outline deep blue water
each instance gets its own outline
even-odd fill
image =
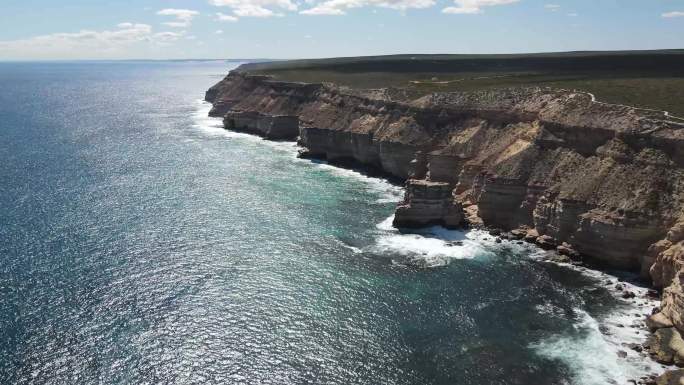
[[[293,143],[272,143],[247,135],[224,132],[216,120],[205,117],[209,107],[199,102],[204,92],[234,65],[221,62],[80,62],[74,63],[0,63],[0,384],[214,384],[583,384],[624,383],[650,365],[630,352],[627,360],[617,357],[620,341],[641,337],[614,325],[647,309],[624,303],[596,284],[610,277],[540,262],[529,247],[510,243],[496,244],[482,232],[458,233],[435,228],[416,234],[402,234],[387,224],[402,190],[386,182],[322,164],[297,159]],[[463,247],[447,247],[447,239],[464,239]]]

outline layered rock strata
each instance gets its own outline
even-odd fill
[[[310,156],[328,159],[332,162],[352,162],[374,168],[407,181],[406,198],[397,208],[396,225],[421,226],[429,224],[459,225],[466,216],[469,221],[504,230],[525,229],[521,235],[549,246],[558,245],[568,253],[580,253],[611,266],[640,270],[659,287],[665,288],[661,316],[684,331],[684,275],[679,275],[683,267],[684,189],[684,123],[663,113],[593,102],[591,95],[579,92],[538,89],[490,91],[471,93],[438,93],[412,100],[400,91],[390,89],[362,91],[345,89],[329,84],[309,84],[276,81],[266,76],[255,76],[236,70],[207,92],[206,99],[214,105],[210,115],[225,117],[228,127],[239,126],[269,137],[269,131],[260,128],[260,121],[289,117],[278,137],[293,140],[297,137]],[[298,121],[298,130],[292,130],[295,117]]]
[[[461,226],[464,222],[463,209],[461,205],[452,195],[453,186],[446,183],[412,179],[407,181],[406,186],[406,192],[404,201],[398,205],[395,214],[394,225],[398,227],[423,227],[431,225],[441,225],[450,228],[456,228]]]
[[[310,155],[338,162],[351,161],[381,170],[395,177],[411,181],[398,217],[425,209],[419,221],[404,224],[440,223],[454,202],[466,207],[475,206],[477,215],[486,226],[507,229],[522,227],[535,230],[541,236],[551,237],[556,244],[566,243],[579,252],[613,266],[650,271],[652,262],[664,259],[648,258],[650,246],[663,239],[678,219],[684,201],[684,126],[666,116],[623,106],[612,106],[593,102],[588,94],[570,91],[531,90],[433,94],[414,100],[397,98],[398,92],[391,90],[354,91],[327,84],[287,83],[234,71],[207,92],[207,100],[213,103],[212,115],[225,117],[227,126],[285,139],[297,138]],[[410,176],[419,156],[424,170],[420,175]]]
[[[229,111],[224,116],[224,127],[227,129],[252,133],[274,140],[283,140],[296,138],[299,134],[299,121],[297,116],[279,115],[268,115],[253,111]]]

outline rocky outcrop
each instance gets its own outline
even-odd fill
[[[664,288],[662,298],[660,312],[651,317],[649,321],[656,326],[653,328],[664,327],[672,324],[680,330],[684,330],[684,216],[668,231],[666,237],[650,246],[643,260],[642,270],[650,266],[649,272],[655,287]]]
[[[680,366],[684,365],[684,341],[677,329],[670,327],[658,329],[653,335],[651,335],[647,343],[649,352],[654,358],[658,362],[669,365],[675,364]]]
[[[654,286],[662,288],[672,282],[677,274],[684,266],[684,214],[682,218],[667,232],[666,237],[650,246],[647,254],[644,258],[644,266],[651,266],[649,272],[653,280]]]
[[[668,371],[655,379],[655,385],[684,385],[684,370],[681,369],[679,370]]]
[[[437,93],[413,100],[398,90],[349,90],[329,84],[308,84],[276,81],[266,76],[255,76],[238,71],[233,72],[207,92],[206,99],[213,103],[212,115],[225,117],[227,127],[244,128],[268,136],[269,130],[284,126],[282,137],[292,138],[294,121],[298,119],[299,143],[313,156],[340,163],[351,162],[380,170],[394,177],[408,180],[405,201],[397,208],[397,223],[417,225],[421,223],[454,223],[452,212],[464,206],[470,219],[486,226],[507,229],[524,228],[533,231],[551,244],[561,245],[612,266],[641,270],[661,286],[669,286],[680,269],[681,241],[670,236],[684,208],[684,124],[656,112],[593,102],[590,95],[579,92],[540,89],[489,91],[470,93]]]
[[[403,202],[399,204],[395,212],[394,225],[398,227],[423,227],[431,225],[441,225],[450,228],[454,228],[461,227],[464,220],[463,209],[460,203],[452,196],[453,186],[447,183],[412,179],[407,181],[405,198]]]

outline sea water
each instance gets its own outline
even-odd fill
[[[592,270],[543,262],[535,248],[511,242],[496,243],[487,233],[450,231],[437,227],[407,233],[391,226],[393,210],[403,193],[401,186],[319,162],[297,159],[295,143],[275,142],[223,130],[220,120],[206,117],[210,106],[201,100],[205,91],[237,63],[214,62],[94,62],[0,63],[0,382],[4,384],[211,384],[620,384],[661,368],[623,344],[644,341],[644,329],[633,328],[654,305],[643,299],[624,301],[613,288],[618,278]]]

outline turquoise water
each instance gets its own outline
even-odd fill
[[[603,274],[540,262],[534,249],[511,243],[497,244],[483,232],[451,232],[436,227],[408,235],[391,227],[391,214],[403,191],[388,182],[323,164],[296,159],[296,145],[223,131],[218,120],[205,117],[209,106],[201,102],[204,91],[235,65],[221,62],[82,62],[74,63],[0,63],[0,218],[0,382],[8,384],[176,383],[277,384],[586,384],[621,383],[654,368],[630,350],[627,360],[617,356],[621,341],[639,341],[633,329],[616,327],[651,309],[623,302],[597,283],[613,278]],[[445,240],[464,240],[463,247],[449,247]]]

